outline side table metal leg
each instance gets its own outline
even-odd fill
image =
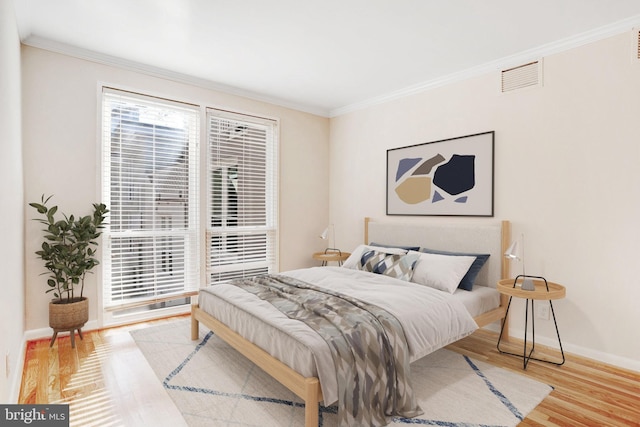
[[[503,322],[501,328],[498,341],[497,344],[497,348],[500,353],[505,353],[500,348],[500,344],[503,334],[504,330],[505,322]],[[510,307],[513,296],[512,298],[510,295],[505,314],[505,320],[508,316]]]
[[[525,318],[524,333],[524,337],[523,360],[523,369],[526,369],[527,364],[527,360],[526,356],[527,352],[527,344],[528,322],[528,311],[529,301],[525,299]]]
[[[532,356],[535,349],[535,322],[534,301],[526,299],[525,316],[525,325],[524,336],[523,353],[520,354],[504,351],[500,348],[500,346],[504,330],[504,325],[502,326],[497,345],[497,349],[500,353],[520,357],[523,359],[523,369],[526,369],[530,360],[535,360],[560,366],[565,363],[565,358],[561,342],[554,310],[551,301],[549,301],[559,344],[562,357],[562,362],[557,362],[536,358]],[[527,348],[528,340],[529,308],[529,300],[531,303],[531,322],[532,336],[531,343],[532,345],[530,349]],[[508,315],[512,297],[510,297],[505,314],[505,318]]]
[[[524,368],[525,370],[530,360],[534,360],[547,363],[553,364],[559,366],[563,365],[565,361],[565,357],[562,346],[557,323],[553,306],[551,301],[549,301],[551,312],[552,313],[557,336],[560,350],[562,357],[562,362],[555,362],[555,361],[537,358],[532,356],[535,346],[535,319],[533,301],[532,302],[532,343],[532,347],[527,357],[526,352],[526,338],[527,340],[526,324],[527,322],[525,318],[525,351],[523,354],[524,359],[525,357]],[[526,315],[528,314],[526,311]]]
[[[558,363],[554,362],[550,362],[548,363],[553,363],[559,366],[564,364],[565,362],[565,357],[560,337],[557,323],[555,313],[553,307],[552,301],[549,301],[550,307],[554,322],[554,324],[558,340],[560,350],[562,357],[562,362]]]
[[[534,351],[535,347],[535,315],[534,300],[531,300],[531,306],[532,326],[532,352]]]
[[[523,369],[526,369],[529,362],[532,358],[532,354],[535,348],[535,325],[534,304],[534,300],[527,299],[525,302],[526,306],[525,311],[525,324],[524,339],[523,362]],[[531,309],[532,341],[532,345],[531,349],[527,355],[527,335],[528,327],[529,301],[531,304]]]
[[[554,324],[556,331],[557,336],[560,350],[562,357],[562,362],[557,362],[549,360],[542,359],[529,356],[529,359],[531,359],[542,362],[553,364],[559,366],[563,365],[565,361],[565,358],[560,337],[557,323],[556,319],[555,314],[551,300],[549,300],[552,315],[553,315]],[[535,337],[534,335],[534,341]],[[534,342],[535,347],[535,341]]]

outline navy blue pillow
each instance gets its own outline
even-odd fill
[[[369,246],[373,246],[382,247],[393,248],[404,249],[408,251],[411,250],[415,251],[419,251],[421,247],[413,246],[392,245],[391,245],[376,243],[377,242],[373,242],[369,244]]]
[[[471,291],[476,278],[481,269],[488,259],[491,254],[483,254],[461,253],[437,250],[420,247],[420,252],[445,255],[458,256],[473,256],[477,258],[474,261],[466,274],[459,283],[458,288]]]

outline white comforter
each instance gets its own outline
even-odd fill
[[[449,294],[427,287],[377,274],[339,267],[315,267],[280,273],[294,278],[352,296],[379,306],[396,316],[404,329],[412,362],[472,333],[478,326],[461,303],[457,301]],[[270,304],[232,285],[215,285],[202,290],[199,301],[200,307],[304,376],[319,376],[325,405],[337,401],[337,388],[334,367],[330,352],[325,341],[304,323],[290,319]],[[276,330],[252,322],[252,318],[258,318],[268,325],[273,326]],[[219,304],[220,299],[230,304]]]

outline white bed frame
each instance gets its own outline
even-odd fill
[[[487,281],[486,286],[496,287],[497,280],[509,278],[509,264],[502,255],[506,250],[510,242],[510,224],[507,220],[500,223],[461,224],[408,224],[397,221],[385,221],[377,222],[365,217],[364,224],[364,243],[375,242],[391,244],[420,245],[433,249],[480,253],[492,253],[487,267],[477,279]],[[199,336],[199,323],[201,322],[222,339],[302,399],[305,404],[305,427],[313,427],[318,425],[319,403],[323,400],[320,382],[317,377],[305,377],[244,338],[196,305],[192,305],[191,316],[191,338],[196,341]],[[473,319],[481,327],[501,320],[508,335],[508,320],[505,316],[508,297],[501,295],[500,306]]]

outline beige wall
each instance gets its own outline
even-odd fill
[[[20,374],[22,341],[25,328],[24,278],[23,267],[24,254],[23,221],[24,214],[23,191],[23,179],[21,139],[20,43],[15,22],[13,7],[10,0],[0,0],[0,186],[0,234],[3,242],[0,246],[0,271],[2,271],[2,293],[0,299],[0,402],[15,402],[17,398],[16,392],[20,379]],[[6,372],[5,357],[9,359],[9,372]]]
[[[640,322],[640,280],[636,271],[640,236],[640,126],[640,63],[632,61],[631,34],[620,35],[544,58],[544,86],[505,94],[499,94],[499,71],[346,114],[331,120],[330,178],[331,182],[330,215],[346,248],[356,246],[362,239],[362,220],[364,216],[385,218],[386,149],[487,131],[495,130],[495,218],[512,220],[514,234],[525,233],[527,273],[545,276],[549,280],[567,285],[567,298],[555,304],[561,336],[566,350],[640,370],[640,342],[635,331]],[[555,337],[552,321],[539,320],[536,326],[541,342],[553,344]],[[512,315],[514,333],[522,335],[525,304],[518,300]],[[408,221],[489,221],[481,218],[404,217]]]
[[[314,265],[310,254],[323,246],[317,235],[326,226],[328,219],[328,163],[329,119],[269,104],[146,75],[30,47],[24,46],[22,50],[22,65],[24,117],[24,154],[25,200],[29,202],[38,200],[41,194],[55,194],[54,200],[63,212],[88,213],[91,203],[99,200],[98,161],[99,152],[98,119],[99,89],[102,83],[178,100],[231,109],[280,119],[280,269],[285,270]],[[47,306],[51,294],[45,294],[46,280],[39,274],[43,271],[42,262],[33,255],[41,241],[40,225],[33,221],[26,221],[26,259],[27,329],[34,330],[48,327]],[[97,279],[100,270],[86,280],[90,302],[90,321],[98,319]],[[35,212],[30,207],[26,214],[27,219],[35,218]]]

